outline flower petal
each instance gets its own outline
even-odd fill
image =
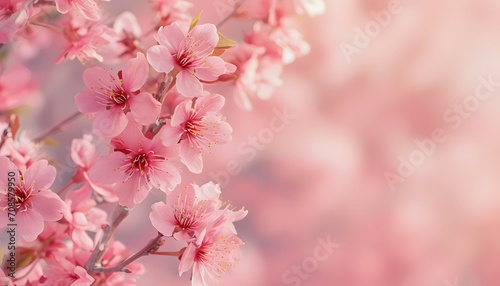
[[[123,83],[122,85],[125,91],[129,93],[132,93],[139,90],[143,86],[147,79],[149,74],[149,65],[143,53],[137,53],[136,58],[129,60],[125,66],[122,71]]]
[[[183,70],[176,76],[177,82],[176,86],[178,92],[184,96],[189,97],[198,97],[204,95],[202,84],[197,77],[192,74],[187,70]]]
[[[16,214],[15,220],[17,224],[18,235],[20,235],[22,239],[28,242],[34,241],[43,230],[44,226],[43,217],[37,212],[31,209],[27,209],[26,211],[21,211]]]
[[[47,190],[51,186],[55,179],[56,175],[56,170],[54,166],[49,165],[47,160],[41,160],[34,163],[28,168],[24,174],[24,181],[27,186],[33,184],[33,190]]]
[[[147,50],[147,60],[156,71],[168,73],[173,69],[175,65],[174,60],[172,56],[166,47],[160,45],[156,45]]]
[[[190,171],[196,174],[202,173],[201,172],[203,168],[203,164],[201,152],[196,145],[190,144],[190,142],[186,140],[182,142],[181,141],[180,151],[179,156],[180,154],[181,161],[187,166]]]
[[[51,191],[46,190],[38,193],[30,197],[31,203],[32,201],[33,209],[41,215],[45,221],[56,221],[62,218],[63,214],[67,207],[64,202],[60,198],[60,197]]]
[[[75,95],[75,103],[79,111],[83,113],[92,113],[100,111],[105,110],[105,106],[97,103],[96,101],[95,92],[94,92],[90,90],[83,90],[81,91]]]
[[[93,129],[94,133],[101,137],[108,138],[114,137],[121,133],[125,128],[128,122],[128,120],[126,116],[120,108],[114,107],[99,114],[94,121],[93,125]]]
[[[159,115],[161,107],[161,105],[151,94],[144,92],[140,93],[140,94],[130,97],[129,102],[132,114],[138,123],[145,125],[153,123]]]
[[[175,54],[179,51],[181,42],[186,38],[185,34],[180,28],[178,24],[174,22],[170,25],[162,27],[158,30],[157,37],[158,42],[163,46],[166,47],[171,54]]]

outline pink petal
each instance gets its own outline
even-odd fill
[[[118,198],[115,193],[113,189],[114,188],[108,187],[110,186],[103,185],[96,183],[93,179],[92,180],[88,174],[88,172],[84,172],[83,174],[88,183],[94,191],[103,196],[106,201],[109,202],[114,202],[118,201]]]
[[[204,95],[203,90],[203,86],[199,79],[187,70],[182,70],[176,77],[177,81],[176,84],[178,92],[183,95],[187,97],[196,97]]]
[[[140,129],[142,127],[133,120],[132,115],[128,114],[128,123],[121,134],[115,139],[125,146],[124,147],[133,150],[137,150],[142,148],[143,144],[147,144],[149,140],[145,138]]]
[[[123,181],[125,175],[120,168],[123,164],[125,159],[125,155],[120,152],[114,152],[106,156],[97,159],[94,165],[89,172],[89,176],[94,182],[104,184],[111,184]]]
[[[156,45],[147,50],[147,60],[156,71],[168,73],[174,68],[175,64],[174,60],[172,56],[166,47],[158,45]]]
[[[79,9],[78,9],[82,14],[84,17],[92,21],[97,21],[101,18],[101,14],[102,14],[97,4],[93,1],[81,1],[79,5]]]
[[[176,145],[179,141],[181,137],[181,136],[184,131],[182,127],[178,126],[173,127],[167,122],[168,123],[164,126],[163,126],[159,133],[156,135],[161,137],[162,141],[162,143],[166,146],[171,146]]]
[[[63,214],[66,210],[67,206],[60,198],[60,197],[51,191],[45,190],[31,196],[30,199],[33,205],[33,209],[41,215],[45,221],[56,221],[62,218]]]
[[[135,15],[128,11],[125,11],[117,17],[113,27],[114,31],[122,37],[126,36],[124,32],[126,32],[136,38],[138,38],[142,35],[142,31],[140,26]]]
[[[199,262],[194,264],[192,272],[192,285],[208,285],[205,280],[204,277],[205,273],[205,269],[204,266],[200,265],[201,262]]]
[[[196,246],[193,243],[189,243],[183,254],[179,263],[179,275],[181,275],[185,272],[189,270],[193,265],[197,250]],[[192,284],[195,285],[203,285],[201,284]]]
[[[0,174],[4,174],[0,176],[0,190],[3,192],[7,193],[8,187],[8,182],[9,172],[13,172],[15,173],[14,178],[16,185],[20,184],[19,176],[18,173],[18,169],[14,163],[9,160],[6,156],[1,156],[0,159]]]
[[[71,234],[71,238],[76,245],[83,248],[88,250],[92,249],[93,244],[93,240],[92,240],[84,229],[77,228],[73,230]],[[82,215],[84,214],[80,213],[78,213]]]
[[[22,239],[28,242],[34,241],[43,230],[44,226],[43,217],[37,212],[31,209],[27,209],[26,211],[22,211],[18,212],[15,219],[17,224],[18,235],[20,235]]]
[[[195,69],[195,73],[197,77],[201,80],[208,81],[214,81],[218,79],[220,75],[226,74],[226,64],[222,58],[214,56],[206,57],[204,64],[200,67]]]
[[[151,94],[144,92],[130,97],[129,102],[132,114],[138,123],[145,125],[151,124],[156,120],[160,113],[161,105]]]
[[[119,204],[131,208],[145,199],[149,193],[149,188],[144,188],[143,183],[146,180],[136,173],[125,182],[117,185],[117,195],[119,199]]]
[[[196,112],[191,108],[192,104],[192,100],[185,100],[177,105],[172,116],[171,123],[172,126],[178,126],[186,122],[192,117],[192,113]]]
[[[187,37],[185,35],[176,22],[175,22],[170,25],[162,27],[158,30],[157,37],[158,42],[163,46],[167,48],[170,54],[175,54],[179,51],[181,42]]]
[[[98,66],[94,66],[85,70],[83,74],[83,79],[86,86],[92,91],[98,93],[107,95],[107,92],[113,90],[116,86],[120,86],[120,85],[116,78],[112,76],[109,72],[102,68]]]
[[[143,86],[147,79],[149,74],[149,65],[143,53],[137,53],[136,58],[129,60],[125,66],[122,71],[123,83],[122,85],[125,91],[129,93],[132,93],[139,90]]]
[[[84,90],[82,91],[81,91],[75,95],[75,103],[79,111],[83,113],[92,113],[100,111],[105,110],[105,106],[97,103],[96,101],[95,92],[94,92],[90,90]]]
[[[153,226],[161,233],[166,236],[171,236],[174,230],[177,225],[177,222],[174,217],[173,209],[162,202],[157,202],[151,206],[152,210],[149,217]]]
[[[71,4],[70,6],[69,0],[55,0],[56,7],[57,11],[61,13],[62,14],[66,14],[71,8]]]
[[[206,96],[202,98],[197,99],[197,110],[201,110],[200,111],[197,115],[203,116],[206,114],[212,114],[217,112],[222,109],[224,105],[226,100],[225,99],[222,95],[215,94],[210,96]]]
[[[201,24],[203,25],[198,25],[195,27],[193,29],[189,34],[192,37],[196,39],[203,39],[203,45],[198,48],[202,49],[206,49],[206,47],[212,47],[212,50],[208,50],[207,54],[205,55],[207,56],[212,53],[213,49],[217,44],[219,40],[219,37],[217,33],[217,29],[215,25],[211,24]]]
[[[55,167],[49,165],[47,160],[41,160],[34,163],[28,168],[24,174],[25,185],[31,185],[33,182],[33,190],[47,190],[51,186],[55,179],[56,175],[56,171]]]
[[[109,110],[107,110],[99,114],[95,119],[93,125],[93,129],[94,133],[101,137],[108,138],[114,137],[121,133],[125,128],[128,122],[128,120],[126,116],[121,109],[122,108],[114,107]]]
[[[180,151],[179,156],[180,154],[181,161],[187,166],[190,171],[196,174],[202,173],[201,172],[203,168],[203,164],[201,152],[195,145],[190,145],[188,140],[181,142]]]
[[[163,161],[161,162],[157,162],[156,165],[157,169],[155,171],[155,175],[151,178],[155,186],[162,191],[167,193],[172,190],[181,182],[181,178],[179,170],[171,163],[167,161]]]

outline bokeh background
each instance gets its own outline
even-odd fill
[[[359,29],[365,29],[367,24],[392,4],[386,0],[326,0],[326,13],[312,19],[301,19],[300,28],[311,45],[311,53],[288,66],[283,73],[284,84],[269,101],[254,101],[254,110],[250,112],[239,109],[229,95],[223,111],[234,129],[233,143],[213,148],[212,154],[205,157],[204,173],[196,176],[183,172],[183,183],[196,182],[200,184],[213,179],[232,161],[242,168],[238,175],[230,176],[223,188],[223,197],[239,208],[243,206],[250,211],[248,217],[236,225],[244,243],[241,262],[219,281],[218,285],[261,286],[289,285],[322,286],[500,286],[500,90],[483,100],[455,126],[443,117],[446,112],[474,94],[481,77],[500,81],[500,2],[495,0],[400,0],[400,13],[391,14],[389,22],[370,38],[368,44],[347,58],[341,47],[346,44],[353,45]],[[21,117],[24,127],[36,135],[77,110],[72,96],[85,87],[80,76],[84,68],[76,60],[53,67],[59,52],[50,48],[53,43],[45,42],[47,48],[28,62],[45,97],[32,112]],[[136,251],[156,233],[148,218],[151,203],[162,199],[161,192],[153,192],[144,203],[133,209],[127,223],[122,225],[116,237]],[[190,285],[188,277],[178,277],[176,258],[149,256],[140,259],[147,271],[138,285]],[[64,165],[72,166],[67,153],[71,139],[91,131],[89,121],[82,117],[55,136],[60,145],[44,149],[61,163],[57,184],[62,187],[71,174]],[[437,127],[445,131],[447,141],[438,144],[410,174],[391,186],[385,176],[386,172],[397,174],[402,160],[406,160],[418,147],[414,141],[429,139]],[[255,151],[256,157],[251,160],[237,149],[270,125],[276,111],[285,109],[295,115],[281,132],[274,133],[272,140]],[[129,9],[145,24],[149,22],[147,1],[115,0],[105,4],[111,17]],[[289,271],[315,256],[318,240],[332,240],[339,246],[301,278]],[[249,24],[231,20],[221,27],[222,32],[238,40],[242,31],[251,29]],[[211,1],[193,1],[203,12],[202,22],[218,22]],[[179,246],[169,240],[166,249],[176,250]],[[224,85],[216,92],[229,94]],[[285,274],[298,279],[287,281]]]

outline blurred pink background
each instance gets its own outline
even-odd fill
[[[229,164],[242,167],[223,184],[223,197],[249,210],[248,218],[236,224],[240,235],[245,242],[241,262],[221,279],[218,285],[263,286],[285,285],[404,286],[500,286],[500,137],[500,92],[496,91],[461,118],[460,123],[445,118],[446,111],[474,95],[482,77],[500,81],[500,2],[491,0],[398,1],[398,14],[389,12],[390,0],[326,0],[326,13],[315,18],[301,20],[301,29],[311,45],[311,54],[286,67],[283,77],[284,84],[269,101],[256,101],[252,113],[236,108],[228,88],[216,91],[229,96],[223,111],[234,129],[233,141],[227,145],[215,147],[212,154],[204,157],[205,167],[202,174],[190,176],[184,169],[183,184],[219,180]],[[81,78],[83,67],[76,60],[52,68],[59,51],[46,50],[29,62],[46,99],[33,115],[22,115],[24,126],[40,132],[77,110],[72,97],[84,87]],[[151,204],[162,199],[161,193],[156,191],[144,202],[133,210],[127,223],[121,226],[117,237],[136,251],[156,234],[148,219]],[[178,278],[176,258],[150,256],[139,259],[148,269],[138,285],[190,285],[188,276]],[[387,171],[397,176],[402,159],[407,160],[418,147],[414,141],[432,138],[435,128],[441,128],[447,137],[445,142],[436,144],[423,163],[391,187],[386,178]],[[295,116],[259,150],[253,147],[254,157],[237,150],[270,125],[276,111],[285,109]],[[45,150],[64,164],[69,164],[66,145],[74,138],[91,131],[90,123],[82,118],[56,136],[61,145]],[[148,25],[146,1],[114,0],[106,4],[108,13],[116,15],[129,9]],[[356,34],[377,18],[386,16],[384,23],[365,40],[366,48],[355,47]],[[231,20],[220,28],[224,34],[237,37],[250,28],[247,24]],[[210,1],[192,10],[203,9],[202,22],[218,22],[218,17]],[[318,258],[315,254],[322,241],[333,241],[339,245],[330,253],[325,249]],[[60,165],[61,175],[57,183],[62,186],[70,172]],[[341,47],[347,44],[356,49],[348,58]],[[176,250],[176,245],[169,240],[166,249]],[[294,265],[301,267],[302,275],[294,271]]]

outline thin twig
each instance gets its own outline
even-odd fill
[[[124,268],[134,261],[143,256],[148,255],[157,251],[161,244],[163,236],[160,232],[158,235],[153,239],[144,247],[136,253],[125,260],[119,264],[113,267],[109,268],[99,268],[94,270],[94,272],[110,273],[115,272],[121,272],[130,273],[130,270]]]
[[[51,128],[37,137],[33,140],[36,143],[38,143],[54,133],[58,132],[59,131],[66,125],[70,123],[83,114],[79,112],[76,112]]]

